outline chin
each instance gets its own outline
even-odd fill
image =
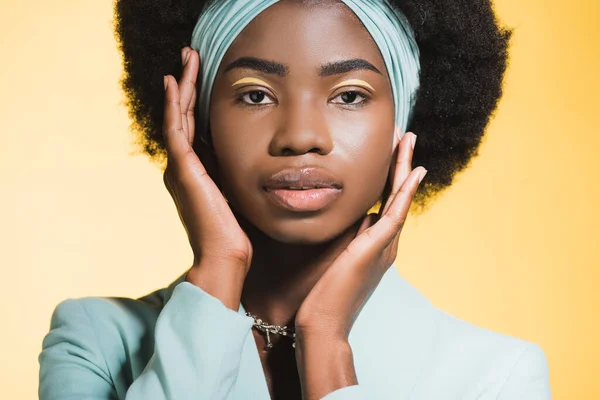
[[[271,220],[266,224],[259,224],[255,225],[261,232],[272,239],[286,244],[309,245],[314,245],[323,244],[333,240],[343,233],[357,221],[355,220],[342,221],[340,218],[326,218],[325,215],[315,218],[308,218],[288,220]]]

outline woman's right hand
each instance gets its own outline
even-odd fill
[[[251,263],[252,253],[251,243],[239,224],[223,195],[192,148],[195,131],[194,114],[197,92],[196,84],[200,62],[198,52],[186,46],[182,51],[183,72],[179,84],[171,74],[164,78],[165,89],[164,120],[162,130],[167,152],[167,165],[164,175],[164,182],[175,203],[181,220],[186,230],[194,255],[194,262],[187,274],[186,279],[222,301],[228,307],[237,311],[239,306],[243,284]]]

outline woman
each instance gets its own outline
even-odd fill
[[[125,58],[127,92],[134,119],[143,132],[148,154],[168,156],[164,179],[186,229],[194,255],[191,268],[168,287],[140,299],[91,298],[65,301],[57,307],[40,356],[40,399],[296,399],[549,399],[546,357],[537,345],[477,328],[437,310],[391,268],[400,234],[413,199],[421,205],[442,189],[473,154],[500,93],[508,33],[497,29],[488,1],[408,1],[395,5],[383,0],[304,1],[280,0],[191,2],[174,6],[169,2],[121,0],[117,2],[117,29]],[[178,81],[174,78],[172,53],[180,40],[183,70]],[[156,93],[156,74],[166,70],[161,93]],[[429,185],[419,186],[427,170],[431,170]],[[410,126],[419,132],[419,140],[406,129]],[[381,200],[377,214],[367,212]]]

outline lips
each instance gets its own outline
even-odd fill
[[[276,205],[291,211],[300,212],[305,212],[318,211],[327,207],[337,199],[342,191],[342,184],[328,171],[322,168],[310,167],[303,168],[292,168],[282,170],[272,175],[266,180],[263,188],[269,199]]]

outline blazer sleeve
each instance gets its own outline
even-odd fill
[[[126,400],[209,399],[232,399],[239,369],[243,344],[252,326],[252,319],[227,308],[221,301],[189,282],[182,282],[175,287],[173,294],[158,316],[155,327],[154,353],[142,373],[131,384],[126,394]],[[82,300],[66,300],[57,307],[52,318],[51,329],[44,339],[42,352],[40,356],[40,377],[39,400],[65,400],[69,399],[112,400],[117,398],[115,389],[106,360],[96,336],[103,334],[93,329],[93,315],[89,315]]]
[[[338,389],[326,395],[320,400],[365,400],[369,398],[363,389],[360,385],[353,385]]]
[[[498,395],[498,400],[551,400],[551,392],[549,382],[549,371],[546,357],[542,349],[536,344],[530,343],[522,354],[513,368],[506,382]]]

